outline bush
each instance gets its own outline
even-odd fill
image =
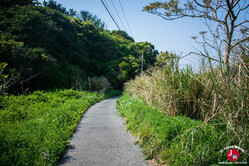
[[[89,90],[91,91],[95,91],[103,93],[104,92],[111,88],[111,84],[109,83],[108,79],[104,78],[106,77],[100,76],[102,77],[97,77],[89,78]]]
[[[6,96],[0,96],[0,165],[4,166],[11,165],[55,165],[59,158],[63,153],[68,142],[75,128],[83,114],[87,109],[90,106],[104,98],[104,96],[97,93],[82,92],[71,90],[57,90],[54,92],[49,92],[37,91],[30,95],[26,96],[12,96],[14,95]]]

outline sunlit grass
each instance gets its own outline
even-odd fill
[[[227,161],[226,157],[220,153],[220,150],[225,147],[237,143],[230,130],[226,126],[226,124],[211,124],[205,123],[204,125],[202,120],[194,120],[185,116],[166,116],[161,111],[161,110],[153,106],[149,105],[143,100],[126,95],[117,100],[117,108],[120,115],[126,119],[126,128],[134,135],[138,137],[138,144],[143,147],[143,152],[147,155],[147,159],[157,159],[161,164],[174,165],[203,165],[218,164],[218,161]],[[241,159],[246,159],[245,155],[240,155]]]
[[[153,133],[155,126],[151,127],[153,131],[147,131],[151,126],[147,126],[146,123],[157,123],[155,122],[148,122],[144,120],[138,120],[143,112],[140,112],[136,118],[127,118],[131,124],[138,123],[138,126],[132,127],[142,135],[146,132],[149,142],[145,141],[145,145],[149,143],[148,150],[150,155],[164,161],[181,164],[185,163],[192,164],[185,156],[187,156],[197,165],[203,165],[202,161],[206,164],[213,160],[217,163],[217,155],[216,150],[227,145],[236,145],[246,149],[249,145],[248,137],[249,119],[249,72],[247,64],[239,63],[235,63],[230,66],[229,71],[224,70],[223,66],[213,66],[211,62],[197,72],[188,67],[184,69],[179,69],[173,64],[153,68],[142,75],[137,77],[126,84],[125,93],[136,98],[143,99],[147,105],[153,105],[160,114],[164,115],[166,119],[172,117],[184,116],[192,119],[190,123],[198,129],[182,131],[175,135],[176,138],[169,144],[165,142],[161,144],[158,135],[161,131],[168,133],[165,129],[169,125],[168,122],[162,122],[168,124],[160,128],[157,132]],[[176,119],[171,127],[174,128],[181,126]],[[149,116],[160,124],[159,119],[154,119],[155,113]],[[128,110],[127,116],[136,114]],[[167,140],[167,133],[161,137]],[[134,111],[135,113],[138,106],[134,104]],[[166,147],[163,153],[158,152]],[[158,155],[150,154],[155,151]],[[148,115],[150,110],[145,109]],[[144,128],[138,128],[140,124]],[[185,123],[185,119],[180,123]],[[219,143],[214,143],[216,139]],[[197,142],[193,143],[194,138]],[[203,136],[208,137],[205,140]],[[144,108],[139,107],[142,111]],[[199,139],[203,142],[198,142]],[[188,153],[192,156],[187,155]]]
[[[71,90],[60,90],[53,92],[44,92],[38,91],[26,96],[1,96],[0,109],[0,165],[53,165],[55,164],[63,153],[68,142],[75,128],[83,114],[87,109],[90,106],[104,98],[104,96],[97,93],[82,92]]]

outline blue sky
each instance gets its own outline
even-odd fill
[[[155,2],[157,0],[121,0],[122,5],[129,23],[132,33],[136,42],[145,41],[151,42],[155,46],[158,51],[171,51],[180,54],[185,55],[191,51],[195,51],[195,48],[200,49],[200,45],[196,44],[194,40],[190,36],[197,36],[200,31],[206,30],[202,23],[199,19],[195,19],[187,18],[171,21],[167,21],[155,15],[146,12],[142,12],[143,7],[147,5],[151,2]],[[82,10],[86,10],[96,15],[104,21],[107,25],[107,29],[112,30],[117,30],[117,28],[106,10],[102,4],[100,0],[57,0],[57,2],[61,4],[68,9],[72,8],[78,12]],[[128,34],[132,35],[131,34],[128,29],[126,22],[119,4],[119,0],[109,0],[105,0],[118,22],[121,27],[122,25],[112,5],[112,1],[116,7],[123,22],[126,27]],[[180,61],[180,66],[185,66],[185,64],[198,65],[198,58],[194,57],[187,57]]]

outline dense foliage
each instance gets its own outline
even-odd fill
[[[153,65],[157,54],[157,51],[151,43],[145,42],[134,43],[134,39],[129,36],[126,32],[120,31],[110,31],[104,29],[104,24],[100,19],[86,11],[82,11],[80,16],[76,17],[75,11],[71,9],[68,11],[59,4],[53,1],[44,2],[44,7],[32,1],[4,1],[4,5],[0,9],[0,18],[1,22],[0,31],[0,63],[4,62],[8,64],[3,73],[3,74],[17,76],[15,85],[10,90],[13,92],[22,92],[29,90],[63,88],[88,89],[88,77],[105,76],[111,83],[112,87],[122,89],[124,82],[134,77],[139,72],[141,61],[141,53],[145,53],[144,68],[146,69]]]
[[[68,142],[83,113],[87,110],[88,107],[104,98],[104,96],[97,93],[82,92],[71,90],[60,90],[53,92],[47,92],[37,91],[30,95],[25,96],[21,95],[17,96],[9,95],[11,96],[0,96],[0,165],[4,166],[15,165],[54,165],[63,153]]]

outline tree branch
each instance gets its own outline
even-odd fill
[[[40,72],[36,74],[31,76],[25,80],[21,81],[21,84],[25,82],[27,82],[31,79],[35,77],[36,77],[42,73]]]
[[[239,13],[244,10],[248,8],[249,6],[249,4],[243,8],[240,9],[237,14],[236,17],[238,17]]]
[[[208,58],[214,61],[219,62],[221,62],[219,60],[212,58],[200,52],[199,53],[195,52],[191,52],[187,55],[193,54],[205,57],[206,58]]]
[[[237,25],[233,26],[236,28],[240,26],[245,23],[249,22],[249,20],[246,20],[242,22]]]
[[[236,19],[236,17],[231,6],[231,4],[229,0],[226,0],[229,11],[232,15],[233,19]]]
[[[239,44],[247,40],[249,40],[249,36],[245,37],[244,39],[242,39],[234,44],[233,47],[233,48],[237,46]]]
[[[195,0],[193,1],[199,6],[203,8],[205,8],[207,7],[201,4]]]

